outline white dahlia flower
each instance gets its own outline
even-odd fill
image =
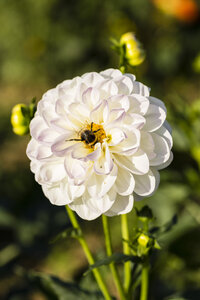
[[[159,182],[159,170],[167,166],[172,161],[172,154],[170,150],[172,146],[172,139],[169,126],[166,122],[166,109],[163,102],[149,95],[149,88],[135,80],[134,74],[122,74],[119,70],[109,69],[99,73],[93,72],[87,73],[80,77],[65,81],[43,95],[42,99],[38,104],[37,111],[30,125],[30,132],[32,137],[27,148],[27,154],[31,161],[31,169],[35,176],[36,181],[41,184],[44,193],[51,203],[58,205],[67,205],[83,219],[92,220],[103,214],[110,216],[128,213],[132,209],[134,200],[145,196],[149,196],[157,189]]]

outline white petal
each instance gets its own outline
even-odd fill
[[[42,187],[44,193],[47,198],[49,199],[52,204],[60,206],[68,204],[68,203],[72,200],[68,198],[68,195],[63,193],[60,187],[60,185],[51,186],[51,187],[48,186],[43,184]]]
[[[34,173],[38,172],[40,165],[40,163],[36,160],[32,160],[30,163],[30,168],[33,173]]]
[[[109,113],[107,120],[106,119],[106,124],[105,128],[106,128],[112,125],[112,126],[117,123],[123,120],[121,119],[124,117],[125,113],[124,109],[112,109]],[[110,123],[112,124],[109,124]]]
[[[119,167],[118,170],[117,179],[115,183],[116,187],[116,189],[117,193],[123,196],[126,196],[132,194],[134,189],[135,183],[135,181],[133,175],[128,171],[124,169]]]
[[[152,104],[150,104],[149,108],[145,116],[146,118],[146,123],[143,128],[145,130],[149,132],[155,131],[156,130],[160,128],[164,122],[166,117],[166,112],[159,106]]]
[[[60,118],[61,116],[64,120],[66,118],[68,110],[68,105],[69,105],[68,101],[64,101],[62,97],[60,98],[56,101],[55,108],[55,109],[57,116],[58,117]]]
[[[91,176],[88,180],[87,185],[87,190],[91,197],[95,198],[99,197],[103,197],[111,188],[114,184],[117,177],[117,167],[115,164],[110,174],[106,175],[98,175],[94,173]]]
[[[148,173],[149,169],[149,161],[147,156],[142,150],[138,150],[133,156],[126,156],[114,154],[115,159],[114,160],[118,165],[127,170],[128,170],[134,174],[138,174],[139,175]]]
[[[84,161],[76,159],[73,159],[69,153],[66,157],[64,163],[65,169],[68,175],[71,179],[77,179],[84,180],[87,172],[87,165]]]
[[[169,159],[170,155],[170,151],[169,146],[166,140],[162,137],[154,133],[151,133],[152,139],[153,137],[154,147],[154,153],[157,155],[152,159],[150,161],[150,165],[153,166],[159,166],[159,165],[164,163]]]
[[[50,126],[50,124],[51,120],[57,117],[57,115],[55,111],[55,104],[51,104],[50,101],[44,100],[42,100],[38,102],[37,111],[38,113],[39,111],[40,116],[43,117],[47,125]]]
[[[87,156],[91,153],[93,153],[92,149],[90,148],[85,147],[83,142],[79,143],[77,143],[76,147],[73,147],[71,154],[72,158],[79,159],[87,160]],[[94,157],[94,154],[93,155]]]
[[[157,188],[159,184],[160,178],[159,173],[155,170],[149,170],[149,171],[147,174],[143,175],[134,175],[135,182],[135,186],[134,191],[135,193],[141,196],[150,196]]]
[[[119,94],[128,95],[132,92],[133,88],[133,85],[131,79],[127,76],[121,75],[121,76],[114,78],[114,82],[117,84],[118,88],[118,92]]]
[[[52,156],[52,153],[51,148],[47,147],[43,146],[45,145],[41,145],[37,147],[36,155],[35,158],[39,160],[50,160]]]
[[[43,143],[44,144],[51,144],[60,136],[59,132],[56,132],[55,129],[47,128],[40,132],[40,133],[37,138],[38,140],[39,141]]]
[[[141,137],[140,146],[142,150],[146,153],[149,159],[150,160],[156,157],[156,153],[154,151],[155,148],[154,141],[151,134],[147,132],[143,131],[141,131]]]
[[[131,74],[126,74],[126,76],[128,76],[132,81],[133,85],[133,89],[131,93],[134,94],[139,94],[143,96],[149,96],[150,90],[149,88],[140,82],[136,81],[135,82],[135,77]]]
[[[87,106],[88,109],[93,110],[95,106],[96,107],[99,104],[100,98],[98,89],[90,87],[91,88],[89,88],[83,93],[82,98],[82,103]]]
[[[74,92],[74,100],[78,102],[81,102],[83,94],[86,90],[87,90],[88,86],[85,82],[81,82],[78,86],[75,87]]]
[[[66,119],[67,123],[68,121],[69,127],[70,129],[78,132],[79,130],[80,132],[81,128],[83,128],[85,121],[88,120],[87,115],[84,120],[84,118],[83,118],[79,115],[74,115],[70,113],[68,113]]]
[[[98,160],[99,156],[100,158],[101,152],[101,147],[100,143],[97,143],[95,146],[94,151],[93,151],[87,155],[86,160],[94,161]]]
[[[67,116],[64,118],[61,117],[53,119],[50,122],[50,127],[54,129],[58,132],[62,134],[68,134],[70,136],[74,135],[74,131],[69,127],[69,122],[67,122]]]
[[[113,187],[102,197],[90,197],[86,196],[87,198],[86,202],[92,207],[96,210],[100,211],[101,213],[102,214],[110,209],[113,204],[115,200],[117,195],[116,191],[114,187]]]
[[[44,183],[48,184],[53,183],[60,181],[67,176],[64,166],[63,161],[60,163],[55,161],[55,163],[49,163],[49,162],[42,165],[40,169],[40,177],[41,181],[40,184]]]
[[[100,74],[96,72],[89,72],[91,73],[87,73],[81,76],[85,83],[89,86],[94,86],[99,82],[103,80],[103,77],[100,75],[101,73]]]
[[[113,96],[112,96],[107,99],[108,101],[109,106],[110,110],[113,109],[122,109],[127,112],[129,110],[130,104],[129,97],[125,95],[115,95]]]
[[[149,98],[151,104],[153,104],[160,107],[167,113],[167,110],[165,104],[159,99],[151,96],[147,97]]]
[[[100,74],[105,78],[115,78],[121,76],[122,74],[119,69],[113,69],[111,68],[104,71],[101,71]]]
[[[146,119],[141,115],[133,113],[127,113],[124,118],[123,120],[124,124],[126,124],[128,128],[132,128],[141,129],[143,128],[146,122]]]
[[[106,143],[103,143],[102,145],[102,149],[101,154],[98,159],[94,163],[94,171],[98,174],[100,175],[105,174],[109,174],[112,170],[114,165],[113,162],[108,146]]]
[[[34,139],[32,138],[28,144],[26,151],[26,153],[30,160],[31,159],[37,159],[39,160],[49,158],[52,154],[51,148],[47,146],[43,145],[38,145],[38,142]]]
[[[123,155],[131,155],[136,152],[140,144],[140,131],[134,128],[134,130],[130,131],[126,129],[123,131],[125,136],[125,139],[122,139],[120,143],[117,144],[112,146],[112,139],[111,141],[111,145],[109,142],[109,148],[112,153],[115,153]]]
[[[37,141],[38,139],[38,138],[42,131],[48,128],[48,127],[43,118],[38,115],[36,116],[31,120],[30,125],[30,132],[31,136],[35,138]]]
[[[159,135],[160,136],[164,137],[168,144],[170,149],[172,148],[173,144],[172,136],[168,130],[163,126],[161,126],[155,133]]]
[[[44,100],[43,104],[45,102],[48,103],[55,104],[56,99],[57,101],[58,95],[58,89],[57,87],[49,90],[43,95],[42,100],[42,101]]]
[[[69,140],[72,138],[78,138],[76,137],[72,137],[66,134],[62,135],[60,135],[55,141],[52,145],[51,148],[52,152],[57,156],[64,156],[70,151],[78,147],[78,144],[83,142]]]
[[[71,104],[70,104],[68,108],[70,112],[70,114],[73,114],[78,120],[89,121],[89,108],[85,105],[81,103],[82,104],[78,103],[73,103]]]
[[[108,141],[109,147],[112,146],[118,145],[120,143],[125,139],[127,138],[127,135],[126,134],[122,129],[118,128],[112,128],[107,131],[107,136],[111,137],[110,138],[109,143]]]
[[[108,216],[112,216],[119,215],[128,213],[132,210],[134,201],[133,195],[125,196],[117,195],[117,197],[114,203],[110,209],[104,214]]]
[[[155,169],[159,170],[163,169],[169,166],[173,160],[173,154],[170,150],[170,155],[168,160],[164,163],[161,164],[155,167],[157,168]]]
[[[84,198],[85,197],[78,197],[80,198],[76,198],[73,202],[69,204],[69,206],[72,210],[76,211],[77,214],[82,218],[86,220],[93,220],[100,216],[101,215],[101,211],[93,208],[93,207],[90,206]]]
[[[79,198],[80,197],[84,194],[85,190],[85,185],[74,185],[70,182],[64,181],[62,181],[60,186],[61,190],[61,191],[65,196],[66,194],[69,200],[69,203],[73,201],[75,198]]]
[[[101,103],[99,104],[91,111],[90,116],[90,120],[95,123],[99,124],[103,123],[103,116],[104,110],[107,105],[107,101],[101,101],[103,102],[99,102]]]
[[[163,124],[164,127],[168,130],[171,135],[172,133],[172,129],[169,123],[167,123],[169,122],[165,120],[165,122]]]
[[[104,99],[110,97],[111,95],[115,95],[118,94],[118,88],[116,84],[115,84],[113,80],[105,79],[105,80],[97,84],[96,87],[97,88],[99,89],[101,99]]]
[[[145,115],[149,107],[149,102],[148,98],[143,96],[139,94],[133,94],[129,96],[128,97],[130,104],[129,113],[134,113],[138,114]]]

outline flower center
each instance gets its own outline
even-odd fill
[[[81,141],[83,141],[84,142],[86,147],[93,148],[94,145],[99,142],[102,143],[104,142],[102,141],[106,138],[106,134],[104,129],[102,125],[97,124],[93,122],[91,124],[87,124],[85,128],[82,131],[81,129],[80,135]]]

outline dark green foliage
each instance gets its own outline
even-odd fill
[[[27,274],[27,278],[30,283],[35,285],[47,298],[49,300],[75,300],[79,299],[84,300],[102,300],[104,299],[100,292],[91,292],[83,289],[78,285],[74,283],[68,282],[63,281],[58,278],[55,276],[53,276],[46,274],[32,271]]]

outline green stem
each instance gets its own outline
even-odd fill
[[[141,282],[141,291],[140,300],[147,300],[148,294],[148,280],[149,266],[147,262],[145,263],[144,263],[142,267]]]
[[[110,231],[109,227],[108,220],[107,216],[103,215],[102,214],[102,219],[103,227],[105,238],[106,251],[108,256],[110,256],[114,253],[112,251],[111,238]],[[110,265],[109,264],[113,277],[114,281],[119,293],[120,297],[121,300],[126,300],[126,296],[122,285],[120,279],[118,272],[114,263],[113,261]]]
[[[125,51],[123,47],[121,47],[120,50],[120,56],[119,67],[120,71],[124,74],[126,71],[126,66],[125,53],[124,53]]]
[[[66,209],[71,222],[74,228],[78,230],[80,233],[80,237],[79,235],[78,239],[81,245],[89,263],[91,265],[95,263],[94,259],[84,238],[80,227],[75,215],[73,211],[66,205]],[[98,269],[93,269],[92,271],[100,289],[106,300],[112,300],[111,296],[110,296],[107,288]]]
[[[130,254],[130,250],[128,242],[129,238],[128,220],[127,215],[128,214],[122,214],[121,217],[121,227],[123,243],[123,250],[124,254],[128,255]],[[130,289],[129,288],[131,280],[131,262],[129,261],[124,264],[124,288],[126,292]]]
[[[141,291],[140,300],[147,300],[148,294],[149,276],[149,259],[148,255],[150,254],[147,254],[146,258],[142,266],[141,281]],[[148,234],[148,218],[145,223],[144,221],[143,227],[144,231]]]

